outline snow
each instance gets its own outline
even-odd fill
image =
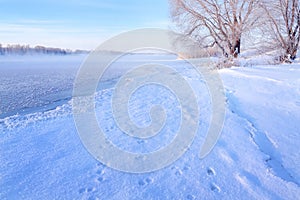
[[[189,199],[297,199],[300,195],[299,141],[300,119],[300,63],[288,65],[263,65],[255,64],[244,67],[237,67],[219,70],[224,85],[226,98],[226,114],[224,126],[221,136],[211,153],[203,159],[199,159],[199,152],[208,128],[211,112],[209,96],[205,83],[186,62],[169,55],[130,55],[111,67],[107,72],[96,96],[97,118],[108,138],[118,147],[128,151],[147,153],[162,148],[174,138],[180,124],[180,107],[175,95],[163,87],[148,85],[137,90],[129,101],[129,111],[131,119],[140,127],[146,127],[151,121],[149,110],[152,105],[161,105],[166,109],[167,121],[161,132],[154,137],[144,140],[125,136],[118,128],[113,120],[110,101],[114,86],[119,76],[127,70],[144,62],[160,63],[172,66],[188,81],[198,98],[200,113],[199,129],[196,138],[187,152],[178,160],[171,165],[155,172],[136,174],[121,172],[110,168],[97,161],[89,154],[80,141],[73,119],[71,98],[73,82],[81,63],[86,57],[77,55],[61,57],[6,57],[0,59],[0,111],[0,199]]]

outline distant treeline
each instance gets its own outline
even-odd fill
[[[18,44],[14,45],[8,45],[5,47],[3,47],[0,43],[0,55],[22,55],[41,54],[46,54],[61,55],[78,54],[89,53],[89,51],[81,50],[75,50],[75,51],[68,49],[55,48],[49,47],[39,46],[31,47],[28,45],[22,45]]]

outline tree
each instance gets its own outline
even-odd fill
[[[296,58],[297,52],[299,46],[300,38],[300,5],[299,0],[273,0],[272,2],[268,1],[267,3],[262,3],[262,7],[266,12],[268,18],[267,23],[267,27],[271,29],[271,33],[275,42],[280,49],[283,50],[282,55],[280,61],[285,62],[289,62]]]
[[[76,53],[76,54],[81,53],[88,53],[88,51],[83,51],[77,50],[76,52],[69,49],[54,48],[41,46],[31,47],[28,45],[12,44],[14,45],[9,44],[5,47],[2,47],[2,44],[0,44],[0,55],[6,55],[4,54],[11,55],[18,55],[33,54],[37,53],[38,54],[47,54],[66,55]]]
[[[243,33],[251,29],[255,25],[259,18],[257,12],[259,9],[259,0],[170,0],[171,10],[171,15],[173,20],[176,24],[180,32],[186,36],[191,37],[198,42],[200,46],[207,47],[217,45],[221,50],[225,57],[238,57],[241,51],[241,42]]]
[[[4,53],[2,46],[2,44],[0,44],[0,55],[3,55]]]

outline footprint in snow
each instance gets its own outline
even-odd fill
[[[93,187],[90,187],[86,188],[82,188],[78,190],[79,194],[85,193],[89,193],[95,190]]]
[[[207,175],[211,176],[215,176],[216,174],[215,170],[213,168],[209,167],[207,170]]]
[[[183,169],[185,171],[187,171],[191,169],[191,166],[187,165],[185,165]]]
[[[86,190],[86,192],[91,192],[95,189],[92,187],[88,187]]]
[[[191,194],[187,195],[187,199],[189,200],[193,200],[197,198],[193,195],[189,195]]]
[[[99,168],[96,172],[97,175],[103,175],[104,174],[104,170],[100,169]]]
[[[148,178],[141,180],[138,181],[139,186],[143,186],[153,183],[153,179],[149,177]]]
[[[177,171],[176,169],[175,175],[177,176],[181,176],[183,174],[182,170],[178,169]]]
[[[219,186],[214,183],[211,183],[210,188],[210,190],[214,192],[218,192],[218,194],[221,190]]]
[[[98,182],[99,183],[104,181],[106,179],[103,177],[98,177],[97,179],[96,177],[96,182]]]
[[[84,193],[86,191],[85,188],[80,188],[82,189],[79,189],[78,193],[79,191],[79,195],[80,194]]]
[[[218,194],[221,190],[220,187],[216,184],[214,183],[210,183],[210,190],[214,192],[218,192]],[[208,169],[207,167],[207,175],[210,176],[215,176],[216,174],[215,170],[213,168],[209,167]]]
[[[99,183],[104,181],[105,180],[104,176],[105,172],[103,169],[98,169],[96,172],[97,177],[96,178],[96,182],[98,182]]]
[[[184,173],[183,172],[182,170],[175,166],[174,165],[171,169],[175,171],[174,173],[176,176],[180,176]],[[191,168],[187,165],[182,169],[185,171],[189,170]]]

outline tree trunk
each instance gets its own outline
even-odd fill
[[[240,38],[238,39],[235,41],[234,40],[234,45],[231,45],[230,48],[230,54],[235,58],[237,58],[241,51],[240,52],[241,44],[241,40]]]
[[[286,50],[284,57],[285,60],[283,61],[287,61],[290,62],[291,60],[295,60],[296,58],[298,47],[296,44],[293,43],[289,45],[291,46]]]
[[[234,51],[234,57],[237,58],[241,51],[240,52],[241,44],[241,39],[240,38],[235,42]]]
[[[296,49],[294,48],[295,49],[291,52],[290,57],[293,61],[294,60],[296,59],[297,49],[296,47]]]

